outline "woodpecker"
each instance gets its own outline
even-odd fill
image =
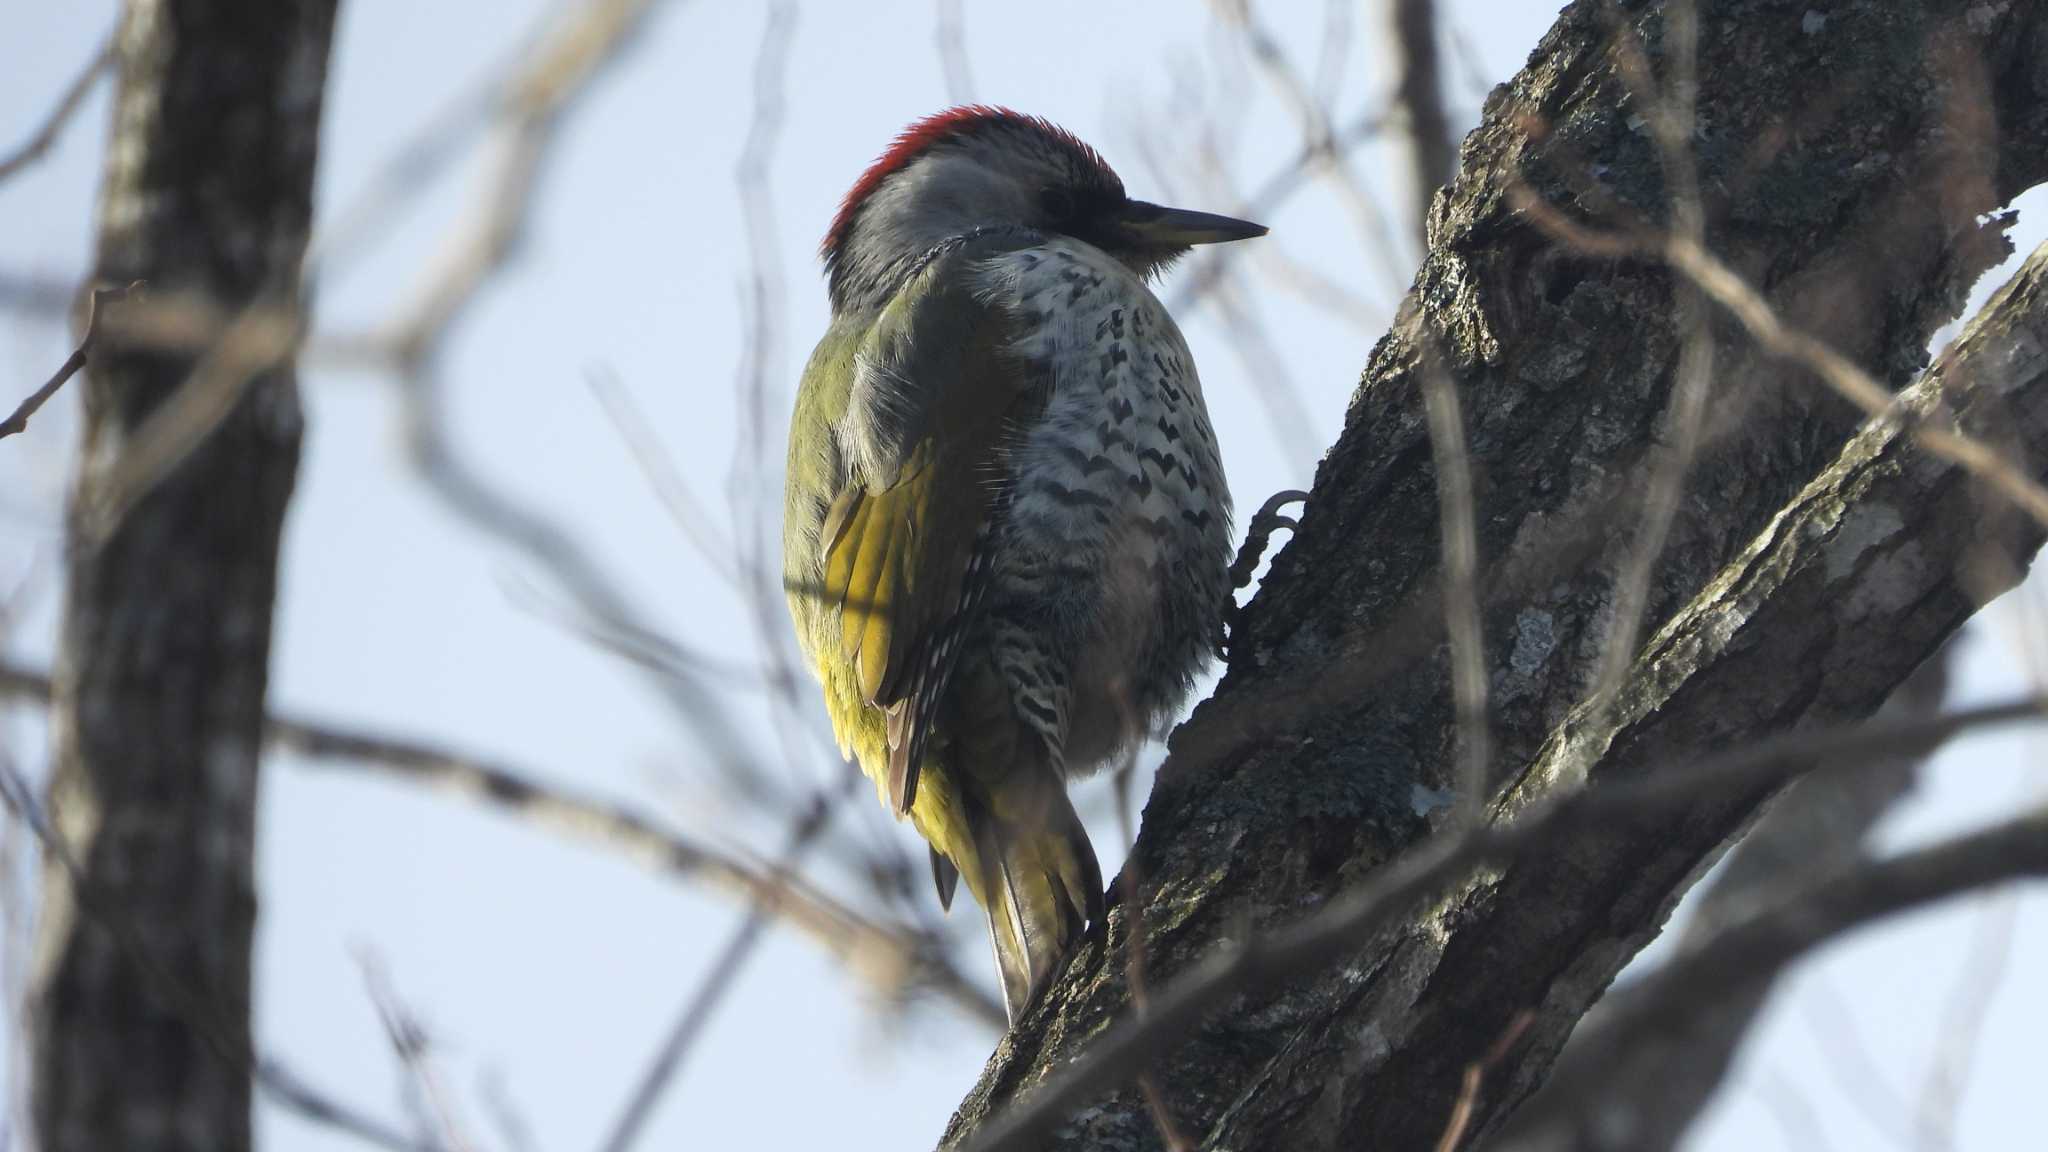
[[[1179,330],[1147,283],[1194,245],[1263,236],[1260,224],[1134,200],[1097,150],[1044,119],[993,106],[954,107],[909,125],[850,188],[821,245],[832,317],[803,374],[790,430],[784,530],[786,591],[800,646],[822,687],[839,746],[875,783],[883,801],[927,840],[940,903],[948,908],[960,877],[986,912],[1011,1022],[1039,995],[1088,926],[1104,916],[1100,868],[1064,785],[1114,758],[1180,706],[1216,645],[1231,598],[1230,498],[1193,360]]]

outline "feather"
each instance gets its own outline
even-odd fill
[[[864,770],[877,780],[898,814],[912,810],[929,739],[941,720],[961,644],[973,626],[990,565],[991,534],[1009,502],[1009,485],[985,481],[1004,470],[1004,453],[1015,426],[1032,420],[1045,401],[1043,381],[1010,351],[1015,341],[1011,317],[974,292],[976,263],[1008,240],[974,241],[936,261],[883,309],[846,364],[855,377],[833,433],[847,471],[824,505],[819,531],[824,601],[839,632],[819,673],[879,716],[858,708],[834,717],[835,730],[872,724],[865,740],[853,740]]]
[[[959,870],[952,861],[935,848],[929,850],[931,871],[942,910],[949,912],[960,876]]]

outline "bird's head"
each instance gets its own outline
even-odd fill
[[[1109,253],[1141,275],[1153,275],[1196,245],[1265,235],[1266,227],[1230,217],[1166,207],[1129,198],[1118,176],[1092,147],[1048,121],[1001,108],[977,105],[952,108],[911,124],[858,179],[845,198],[821,246],[835,308],[880,302],[934,249],[958,237],[1007,230],[1074,237]]]

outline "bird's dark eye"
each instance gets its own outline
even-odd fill
[[[1054,187],[1045,189],[1040,195],[1041,208],[1053,222],[1065,222],[1073,216],[1075,209],[1074,197],[1063,188]]]

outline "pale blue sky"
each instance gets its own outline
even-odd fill
[[[341,1096],[395,1118],[398,1081],[354,957],[372,948],[429,1026],[469,1127],[497,1147],[475,1086],[495,1074],[547,1149],[591,1147],[739,913],[726,901],[436,794],[284,760],[264,783],[258,1033],[263,1046]],[[616,372],[696,490],[722,510],[731,462],[745,244],[734,183],[765,5],[674,0],[639,47],[579,110],[546,182],[530,247],[454,335],[447,366],[459,448],[498,481],[567,520],[662,627],[698,648],[756,654],[748,613],[675,532],[584,383],[594,366]],[[304,375],[311,430],[287,542],[273,681],[278,706],[499,755],[585,790],[643,805],[694,831],[772,849],[777,829],[719,804],[690,744],[638,678],[508,596],[545,578],[448,516],[405,471],[389,383],[316,368]],[[773,931],[664,1103],[645,1146],[888,1149],[928,1146],[976,1074],[994,1037],[933,1007],[894,1027],[805,938]],[[1896,1137],[1918,1099],[1981,900],[1868,934],[1802,970],[1751,1047],[1696,1146],[1709,1150],[1801,1146],[1772,1110],[1775,1096],[1797,1095],[1836,1148],[1881,1143],[1869,1115],[1890,1112]],[[965,5],[976,97],[1051,116],[1100,147],[1136,193],[1164,196],[1139,156],[1138,128],[1217,104],[1237,126],[1229,166],[1244,189],[1297,150],[1293,123],[1252,74],[1218,92],[1215,25],[1203,3]],[[946,102],[930,2],[801,4],[789,68],[787,120],[773,160],[773,217],[787,292],[785,334],[770,366],[784,397],[826,313],[811,251],[844,188],[901,124]],[[420,122],[514,47],[544,4],[347,0],[332,74],[318,199],[323,221]],[[44,658],[54,633],[59,511],[77,424],[70,393],[0,451],[0,590],[40,571],[10,653]],[[44,165],[0,188],[0,269],[70,278],[86,267],[107,103],[104,86]],[[319,290],[320,325],[350,330],[392,315],[474,206],[475,152],[380,245]],[[1240,505],[1309,480],[1314,461],[1291,453],[1210,309],[1184,316]],[[1962,1107],[1961,1148],[2011,1148],[2030,1132],[2048,990],[2017,977],[1999,998]],[[114,19],[107,0],[13,6],[0,47],[0,148],[21,139]],[[1256,302],[1314,423],[1307,441],[1326,445],[1384,316],[1354,327],[1269,287]],[[2036,748],[2010,734],[1952,749],[1884,838],[1902,844],[2011,809]],[[1337,199],[1318,188],[1272,218],[1273,243],[1377,300],[1390,299]],[[1549,7],[1461,0],[1444,14],[1489,82],[1508,76],[1552,19]],[[61,330],[0,316],[0,398],[32,388],[69,349]],[[1848,1005],[1876,1065],[1874,1102],[1845,1095],[1812,1013],[1833,1000]],[[2025,683],[2010,637],[1976,628],[1959,671],[1961,701],[2009,695]],[[1377,6],[1363,3],[1340,107],[1367,107],[1384,88]],[[1318,58],[1322,5],[1268,3],[1290,53],[1307,68]],[[355,1146],[265,1106],[259,1119],[266,1148],[314,1152]],[[2048,963],[2048,899],[2021,900],[2012,973]],[[1365,149],[1358,164],[1398,221],[1406,209],[1385,151]],[[910,836],[862,799],[838,823],[847,836]],[[11,741],[40,772],[40,724],[18,713]],[[967,965],[994,985],[969,908]],[[1112,822],[1094,831],[1107,867],[1122,858]],[[837,770],[815,756],[792,772],[806,787]],[[758,697],[738,696],[734,713],[766,729]],[[1458,84],[1453,111],[1469,126],[1478,97]],[[1181,180],[1188,206],[1228,209]],[[2023,249],[2044,232],[2023,219]]]

